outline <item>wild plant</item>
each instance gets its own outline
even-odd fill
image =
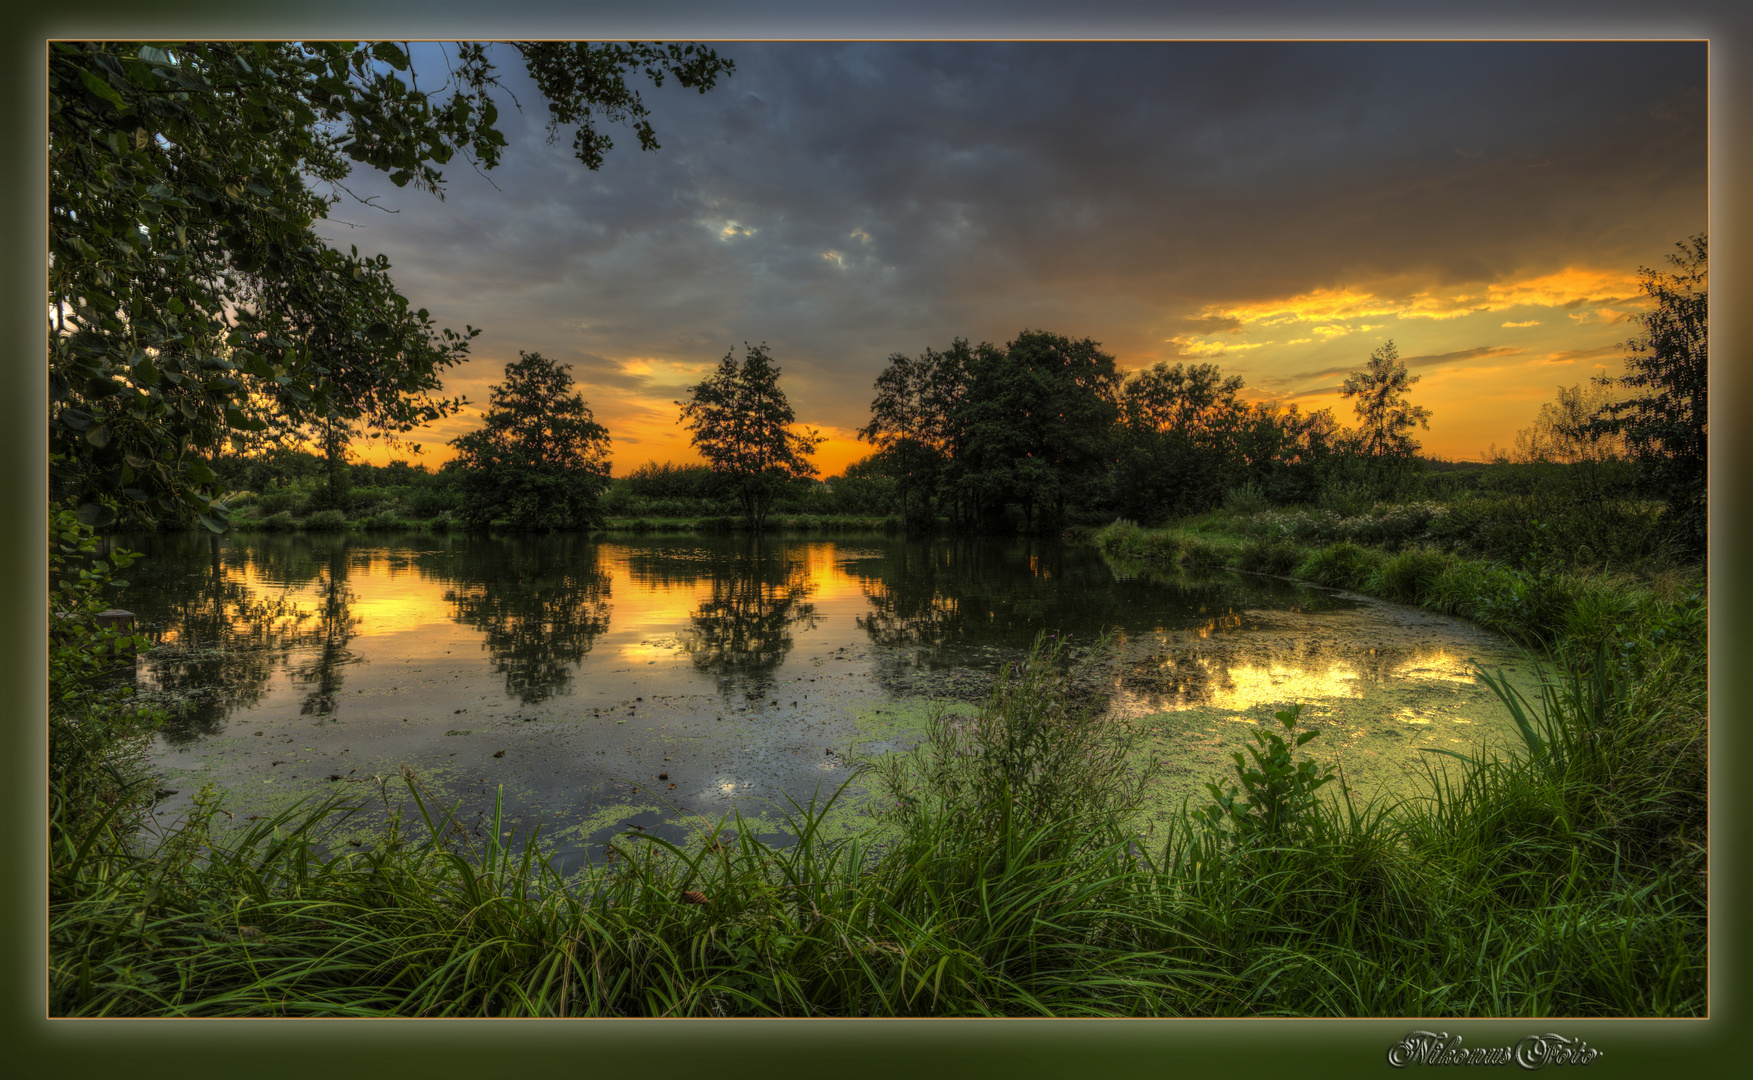
[[[1196,815],[1214,828],[1228,827],[1242,844],[1280,842],[1322,821],[1317,796],[1319,789],[1336,778],[1332,766],[1321,767],[1306,758],[1294,761],[1295,751],[1318,736],[1318,730],[1295,731],[1304,705],[1299,703],[1274,714],[1286,735],[1263,729],[1252,732],[1257,746],[1246,748],[1252,763],[1239,750],[1233,754],[1235,772],[1243,789],[1214,780],[1205,783],[1212,802]]]

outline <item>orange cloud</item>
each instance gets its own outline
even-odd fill
[[[1169,343],[1176,346],[1179,355],[1197,357],[1219,357],[1234,352],[1260,348],[1273,342],[1248,343],[1202,342],[1185,336],[1179,336],[1168,339]]]
[[[1318,289],[1288,297],[1235,305],[1206,305],[1197,319],[1242,327],[1315,323],[1314,332],[1328,337],[1353,331],[1338,324],[1351,320],[1385,316],[1443,320],[1484,312],[1499,312],[1526,306],[1572,308],[1587,305],[1625,304],[1641,295],[1638,277],[1618,271],[1568,268],[1558,272],[1514,281],[1441,291],[1423,290],[1394,295],[1358,288]],[[1539,325],[1537,320],[1503,325],[1507,326]]]

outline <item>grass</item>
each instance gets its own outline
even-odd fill
[[[574,876],[559,874],[534,836],[503,842],[498,818],[477,833],[443,811],[411,775],[383,781],[382,797],[404,790],[404,813],[369,846],[332,850],[325,837],[354,809],[338,800],[286,812],[228,840],[207,827],[219,807],[204,796],[191,820],[153,849],[135,849],[121,812],[52,832],[50,1008],[55,1015],[806,1016],[1702,1015],[1705,1007],[1703,849],[1685,755],[1699,752],[1676,705],[1632,683],[1692,678],[1696,671],[1631,668],[1601,646],[1593,672],[1555,681],[1535,703],[1498,686],[1525,737],[1522,752],[1508,757],[1433,757],[1424,798],[1359,806],[1346,794],[1305,800],[1292,789],[1321,746],[1300,736],[1271,755],[1277,785],[1240,778],[1252,793],[1219,814],[1186,812],[1161,848],[1144,848],[1132,818],[1147,771],[1121,730],[1099,723],[1092,671],[1102,658],[1047,639],[1001,677],[975,718],[934,717],[918,749],[871,765],[893,808],[867,835],[831,840],[818,829],[836,794],[787,812],[788,847],[766,847],[734,816],[686,846],[630,832]],[[1301,811],[1278,816],[1266,802],[1288,796]],[[1671,611],[1676,640],[1688,625]]]

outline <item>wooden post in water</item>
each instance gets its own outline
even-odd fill
[[[108,609],[97,614],[95,618],[98,630],[111,630],[123,635],[132,635],[136,625],[135,614],[121,609]],[[131,684],[135,677],[135,649],[131,641],[125,648],[119,640],[111,642],[111,651],[114,658],[111,669],[112,677],[126,677]]]
[[[135,617],[133,613],[122,609],[109,609],[99,613],[96,618],[99,629],[109,629],[118,631],[125,634],[131,634],[135,626]]]

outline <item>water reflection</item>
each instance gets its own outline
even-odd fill
[[[1116,661],[1078,691],[1154,732],[1164,756],[1189,776],[1216,772],[1246,734],[1227,721],[1259,722],[1265,706],[1298,699],[1315,705],[1349,771],[1417,756],[1417,748],[1466,749],[1492,703],[1463,667],[1475,646],[1449,628],[1280,581],[1230,575],[1202,580],[1134,573],[1088,549],[1030,540],[646,536],[641,538],[267,535],[226,539],[215,556],[205,538],[169,534],[124,544],[146,552],[122,601],[160,643],[143,658],[142,687],[179,700],[179,714],[155,749],[155,764],[192,780],[166,786],[194,791],[210,781],[232,790],[240,818],[278,800],[331,790],[329,776],[392,775],[409,766],[471,816],[502,808],[507,820],[573,829],[574,854],[632,822],[657,830],[668,814],[653,798],[705,816],[798,798],[849,777],[851,756],[905,746],[917,736],[922,697],[976,701],[1039,632],[1072,634],[1078,644],[1114,630]]]
[[[477,648],[507,701],[530,707],[571,695],[596,645],[613,633],[612,658],[639,666],[683,660],[682,668],[660,668],[673,686],[684,670],[706,677],[719,696],[754,701],[772,697],[790,655],[830,617],[866,644],[862,666],[885,695],[910,696],[946,690],[920,673],[952,677],[950,696],[977,699],[991,673],[1041,632],[1071,634],[1081,642],[1114,628],[1141,649],[1151,634],[1176,638],[1152,654],[1130,653],[1120,677],[1125,692],[1165,703],[1207,703],[1281,684],[1286,670],[1335,672],[1331,679],[1393,679],[1402,656],[1367,654],[1317,635],[1263,638],[1253,634],[1273,611],[1292,616],[1348,604],[1327,593],[1258,578],[1164,579],[1106,562],[1091,551],[1050,542],[948,538],[802,542],[770,537],[676,537],[607,542],[580,536],[414,537],[388,542],[341,536],[273,534],[227,540],[217,555],[201,537],[150,537],[129,599],[162,646],[147,655],[148,680],[179,709],[166,739],[183,742],[220,731],[228,714],[260,706],[280,676],[304,718],[336,719],[351,671],[365,663],[413,664],[430,679],[468,678],[480,663],[464,656]],[[404,692],[400,668],[392,666],[364,685],[363,693]],[[836,629],[811,646],[816,657],[854,640]],[[1229,650],[1231,641],[1252,641],[1253,652]],[[444,627],[459,627],[470,635],[453,641]]]
[[[132,594],[150,599],[140,625],[155,645],[145,656],[146,698],[170,712],[162,737],[172,744],[185,744],[222,730],[228,714],[253,706],[264,697],[274,676],[296,652],[327,645],[332,661],[350,636],[344,562],[336,585],[334,559],[342,552],[338,544],[295,543],[289,538],[259,546],[212,545],[194,537],[167,537],[157,556],[131,570]],[[296,601],[302,586],[329,576],[320,616]],[[336,691],[339,682],[309,664],[305,680]]]
[[[1205,578],[1139,578],[1120,573],[1091,552],[1051,542],[995,543],[971,539],[947,539],[921,543],[891,542],[847,560],[846,570],[860,578],[870,609],[858,622],[873,644],[938,652],[979,640],[1027,641],[1040,631],[1092,633],[1105,626],[1199,628],[1206,634],[1242,629],[1242,610],[1256,606],[1313,610],[1335,604],[1323,594],[1278,582],[1240,579],[1231,574]]]
[[[299,710],[301,715],[332,719],[344,679],[344,668],[361,660],[348,646],[359,631],[361,620],[349,610],[357,597],[348,580],[350,565],[345,544],[331,542],[326,548],[324,561],[316,583],[317,604],[314,618],[302,619],[309,627],[305,649],[289,671],[292,683],[304,691]]]
[[[598,546],[579,536],[482,538],[454,553],[442,568],[430,562],[425,568],[458,583],[443,593],[457,622],[481,631],[492,669],[504,677],[506,695],[528,706],[569,692],[575,673],[597,638],[607,632],[610,623],[612,582],[600,563]]]
[[[629,562],[647,580],[663,579],[687,583],[704,582],[707,591],[689,616],[689,628],[680,638],[681,647],[691,658],[694,670],[711,675],[720,694],[728,698],[740,693],[745,700],[758,700],[771,692],[778,670],[795,644],[794,631],[813,630],[817,624],[816,606],[806,601],[817,590],[810,571],[807,548],[776,543],[755,536],[735,548],[701,549],[692,558],[659,569],[651,557],[636,557]],[[697,576],[690,582],[684,576],[691,568]]]
[[[1360,697],[1383,685],[1414,680],[1431,683],[1470,684],[1473,680],[1465,672],[1464,658],[1438,646],[1387,645],[1359,648],[1339,640],[1267,632],[1211,646],[1181,642],[1163,646],[1155,642],[1125,642],[1118,682],[1127,699],[1127,712],[1149,713],[1203,706],[1239,711],[1261,703],[1286,704],[1298,701]]]

